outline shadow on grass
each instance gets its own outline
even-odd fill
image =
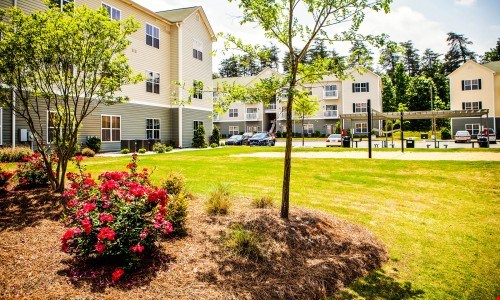
[[[92,293],[104,293],[107,287],[113,286],[119,289],[126,290],[136,287],[144,287],[149,285],[152,279],[156,277],[158,272],[168,270],[168,265],[176,260],[165,254],[163,248],[157,248],[148,256],[143,258],[140,267],[133,270],[125,270],[125,274],[116,282],[112,282],[111,278],[113,271],[117,268],[123,268],[123,261],[115,258],[104,258],[83,260],[79,259],[66,259],[61,262],[68,267],[57,272],[58,275],[66,277],[67,283],[79,289],[90,287]]]
[[[0,189],[0,232],[9,229],[20,230],[26,227],[36,226],[39,222],[45,219],[58,220],[62,211],[61,199],[59,195],[55,194],[48,188],[32,188],[28,190],[8,190]]]
[[[399,282],[387,275],[381,270],[376,270],[366,276],[359,279],[350,285],[348,290],[340,291],[333,299],[359,299],[360,296],[367,300],[374,299],[385,299],[389,300],[408,299],[417,299],[422,297],[425,291],[412,288],[412,284],[409,282]]]

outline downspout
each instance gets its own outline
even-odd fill
[[[15,112],[16,111],[12,110],[12,148],[15,148],[16,146],[16,117]],[[16,95],[14,90],[12,91],[13,107],[17,106],[16,105]],[[16,7],[17,7],[17,0],[13,0],[13,6]]]
[[[181,22],[176,22],[176,25],[178,29],[178,57],[179,61],[178,68],[178,72],[179,84],[183,83],[182,82],[183,76],[182,69],[183,71],[183,62],[182,39],[182,31]],[[183,137],[182,130],[183,132],[182,120],[183,122],[182,113],[182,107],[183,106],[179,105],[178,112],[178,130],[179,148],[183,148]],[[179,99],[182,99],[183,95],[183,91],[182,87],[179,87]]]

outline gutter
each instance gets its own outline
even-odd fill
[[[182,22],[178,22],[174,23],[176,24],[178,31],[178,64],[179,62],[178,69],[178,73],[179,83],[183,82],[182,81],[183,76],[182,71],[183,67],[183,63],[182,40]],[[179,133],[178,131],[179,148],[183,148],[183,132],[182,134],[183,129],[182,106],[179,106],[178,113],[178,127]],[[179,99],[182,99],[183,95],[183,91],[182,87],[179,87]]]

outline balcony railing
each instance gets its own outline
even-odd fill
[[[326,118],[338,118],[338,110],[327,110],[323,111],[323,116]]]
[[[267,105],[265,109],[268,110],[276,110],[276,103],[272,103],[268,105]]]
[[[258,118],[258,113],[246,113],[246,120],[257,120]]]
[[[338,92],[337,90],[334,90],[330,91],[324,91],[324,93],[323,98],[326,99],[338,99]]]

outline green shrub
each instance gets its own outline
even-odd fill
[[[18,180],[19,186],[24,188],[36,186],[43,186],[48,185],[49,181],[48,175],[45,166],[42,156],[38,153],[33,153],[32,155],[23,158],[24,162],[23,163],[19,163],[16,172],[16,176]],[[56,158],[54,154],[51,154],[48,158],[51,163],[52,169],[53,171]]]
[[[190,198],[190,194],[183,191],[179,193],[174,195],[168,195],[168,199],[166,207],[166,212],[165,219],[172,224],[174,234],[182,234],[186,232],[185,224],[187,220],[188,213],[187,212],[188,207]]]
[[[163,144],[159,142],[156,142],[153,146],[153,151],[159,153],[164,153],[169,151],[166,151],[166,149],[167,147]]]
[[[143,154],[144,154],[148,151],[144,148],[140,148],[139,150],[138,148],[138,153]]]
[[[12,177],[13,177],[14,173],[10,172],[6,170],[2,169],[1,165],[0,168],[0,188],[4,187],[9,179]]]
[[[450,139],[452,138],[451,133],[449,128],[446,127],[441,129],[441,139],[446,140],[446,139]]]
[[[15,148],[8,147],[4,148],[0,148],[0,162],[22,162],[24,157],[28,157],[32,155],[34,152],[30,148],[22,146],[17,147]]]
[[[86,142],[86,146],[92,150],[96,153],[98,153],[101,149],[101,139],[95,136],[91,136],[93,137],[89,137]]]
[[[211,143],[210,146],[211,148],[215,148],[218,147],[218,144],[214,143]]]
[[[317,130],[314,132],[314,137],[321,137],[321,132]]]
[[[214,127],[212,131],[212,136],[211,134],[210,141],[211,147],[213,148],[215,147],[212,147],[212,144],[214,144],[218,145],[220,140],[220,135],[221,137],[220,131],[218,127],[214,125]]]
[[[206,203],[206,209],[207,213],[214,215],[216,214],[223,215],[228,213],[231,206],[231,193],[229,185],[219,183],[215,188],[210,194],[208,199]]]
[[[88,148],[84,148],[82,151],[82,156],[94,157],[95,156],[95,152],[92,149]]]
[[[130,150],[127,148],[125,148],[121,150],[120,153],[122,154],[126,154],[130,153]]]
[[[272,208],[274,204],[273,203],[273,196],[270,194],[266,194],[268,195],[260,196],[262,197],[253,198],[251,202],[251,206],[255,208],[265,209],[266,208]]]
[[[161,184],[161,188],[167,191],[168,194],[172,195],[176,195],[184,191],[186,185],[186,181],[185,178],[182,173],[178,172],[174,172],[173,171],[169,172],[164,180]]]
[[[225,142],[222,141],[218,144],[221,146],[225,146]]]
[[[170,152],[174,149],[173,148],[172,146],[168,146],[165,148],[165,152]]]
[[[231,251],[241,256],[246,257],[252,260],[262,260],[262,253],[259,238],[251,231],[245,228],[240,224],[236,224],[231,228],[229,233],[226,237],[224,243]]]
[[[203,125],[199,125],[197,129],[195,130],[194,135],[192,141],[192,146],[195,148],[205,148],[207,147],[207,143],[205,140],[205,131]]]

